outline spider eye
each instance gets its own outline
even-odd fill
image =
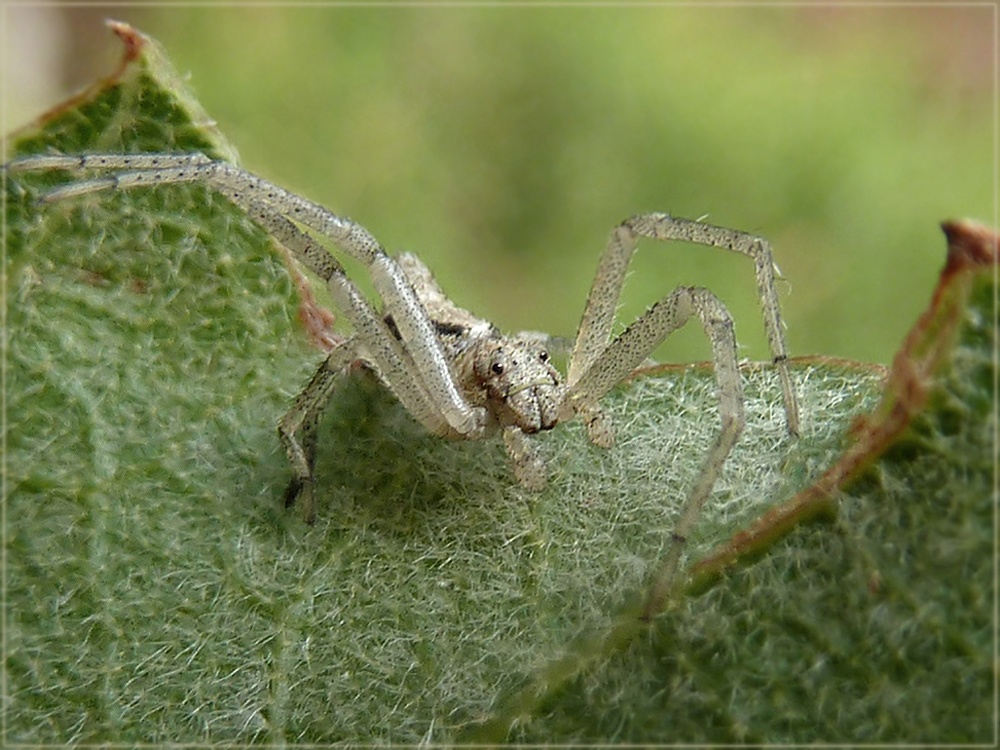
[[[548,362],[550,354],[545,350],[541,350],[538,355],[539,361],[543,363]]]
[[[498,362],[494,362],[491,366],[491,369],[494,374],[499,375],[503,374],[504,370],[504,365]]]

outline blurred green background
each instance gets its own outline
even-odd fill
[[[945,254],[940,220],[966,216],[996,224],[993,7],[975,7],[416,7],[277,7],[25,7],[4,9],[5,128],[22,125],[75,89],[112,70],[121,49],[102,24],[105,17],[126,21],[159,40],[241,155],[245,166],[364,224],[391,250],[415,250],[427,261],[455,300],[509,330],[532,329],[572,335],[609,229],[631,213],[658,210],[749,230],[770,238],[785,278],[783,302],[792,353],[837,355],[886,363],[928,299]],[[768,357],[748,261],[719,251],[646,243],[641,248],[622,303],[622,316],[632,317],[679,283],[709,286],[731,306],[746,358]],[[659,354],[663,359],[705,359],[709,350],[696,329],[673,338]]]

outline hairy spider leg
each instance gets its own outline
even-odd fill
[[[719,405],[720,431],[707,450],[697,477],[679,513],[667,554],[652,582],[644,612],[646,620],[659,611],[673,584],[684,547],[697,522],[701,509],[709,497],[726,460],[745,425],[743,391],[738,369],[736,343],[732,319],[722,302],[706,288],[679,287],[654,305],[628,327],[603,350],[567,393],[566,403],[573,409],[585,413],[595,410],[597,401],[632,371],[670,334],[684,325],[693,315],[698,318],[711,344]]]
[[[612,388],[643,362],[661,342],[694,316],[698,317],[711,344],[719,403],[720,431],[707,451],[691,491],[680,510],[667,554],[652,578],[642,616],[648,621],[661,609],[675,582],[683,549],[729,455],[745,425],[744,401],[732,318],[722,301],[704,288],[679,287],[655,304],[613,340],[609,338],[627,269],[639,238],[666,240],[681,239],[741,252],[754,258],[769,344],[781,378],[788,430],[793,435],[798,433],[798,406],[787,363],[786,348],[778,308],[770,249],[765,241],[738,231],[673,218],[663,213],[632,217],[613,231],[602,259],[583,316],[569,367],[568,386],[564,402],[564,419],[578,413],[585,419],[591,440],[604,446],[612,441],[610,426],[601,417],[598,402]]]
[[[356,357],[352,338],[331,352],[321,364],[305,388],[300,392],[292,406],[279,422],[278,434],[286,450],[293,474],[284,494],[285,508],[299,503],[304,520],[310,524],[315,522],[317,513],[314,492],[315,475],[314,470],[319,419],[330,399],[338,382],[344,375],[346,369]]]
[[[468,404],[455,385],[450,369],[431,322],[402,270],[368,231],[356,223],[231,164],[210,159],[202,154],[158,154],[124,155],[105,154],[101,155],[28,157],[11,162],[7,168],[12,171],[63,169],[72,171],[117,170],[116,174],[84,180],[52,189],[42,196],[43,201],[53,201],[99,191],[143,186],[203,182],[258,219],[263,214],[280,216],[328,238],[340,249],[365,265],[382,300],[387,315],[391,315],[428,396],[449,427],[449,433],[472,439],[481,437],[485,430],[485,410]],[[330,277],[331,292],[341,299],[355,295],[357,289],[340,273]]]
[[[723,249],[749,256],[754,261],[756,282],[764,319],[765,330],[774,363],[778,369],[788,430],[793,436],[799,433],[798,403],[787,360],[788,355],[775,280],[775,267],[770,246],[766,240],[746,232],[675,217],[662,212],[633,216],[615,229],[601,258],[579,327],[568,370],[567,383],[571,388],[592,365],[608,345],[627,270],[639,239],[644,238],[666,241],[676,240]]]
[[[417,379],[413,378],[412,361],[405,347],[391,332],[383,319],[347,277],[343,268],[330,253],[313,238],[283,216],[265,204],[247,203],[245,207],[249,216],[269,232],[274,239],[289,249],[298,260],[315,273],[326,283],[338,308],[352,325],[355,334],[349,340],[355,359],[363,359],[370,364],[385,384],[410,413],[430,432],[440,434],[448,431],[448,423],[432,397]]]
[[[326,282],[338,307],[353,326],[355,334],[329,354],[279,423],[278,432],[294,474],[284,494],[286,508],[299,502],[304,519],[311,524],[317,519],[314,493],[316,442],[318,422],[339,381],[352,363],[361,359],[371,367],[406,409],[431,433],[448,432],[447,422],[418,380],[413,377],[412,365],[404,347],[389,330],[385,322],[346,276],[342,267],[317,241],[283,216],[275,213],[266,205],[249,204],[247,208],[248,214],[270,233],[272,237],[290,250],[296,258]]]

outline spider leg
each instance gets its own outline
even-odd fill
[[[444,416],[431,396],[414,376],[413,366],[404,347],[353,283],[347,277],[343,268],[329,252],[292,222],[266,204],[247,201],[245,208],[248,214],[274,238],[291,251],[296,258],[325,282],[333,297],[337,307],[352,325],[354,332],[352,339],[357,358],[362,359],[372,366],[383,382],[404,406],[428,431],[439,434],[449,428]]]
[[[651,584],[642,617],[648,620],[660,610],[673,585],[683,549],[730,453],[745,425],[742,383],[739,376],[736,343],[732,319],[722,302],[705,288],[680,287],[654,305],[605,348],[570,388],[566,400],[569,409],[593,419],[597,400],[642,362],[669,334],[681,327],[694,315],[699,319],[712,347],[719,405],[720,430],[707,451],[694,484],[680,511],[671,539],[670,548]]]
[[[289,507],[299,502],[306,523],[314,523],[316,516],[316,506],[313,492],[317,429],[319,419],[329,400],[340,377],[355,358],[354,340],[350,339],[338,347],[323,361],[310,381],[297,397],[292,406],[279,422],[278,429],[279,438],[284,446],[293,472],[293,476],[284,494],[285,507]]]
[[[659,212],[629,218],[612,232],[608,245],[600,261],[579,328],[569,367],[567,382],[571,388],[593,364],[608,344],[627,269],[639,239],[676,240],[725,249],[748,256],[754,260],[756,281],[769,346],[781,383],[788,430],[793,436],[799,433],[798,404],[787,361],[787,349],[775,281],[775,268],[769,243],[764,239],[741,231],[673,217]]]
[[[376,361],[384,378],[395,385],[410,382],[413,390],[421,389],[448,426],[434,430],[471,438],[481,437],[485,431],[486,416],[483,409],[469,405],[458,389],[432,323],[398,263],[386,253],[374,237],[360,225],[229,163],[212,160],[202,154],[155,154],[121,155],[31,156],[10,162],[5,169],[13,171],[63,169],[72,171],[103,170],[114,174],[78,181],[50,190],[41,197],[48,202],[104,190],[179,183],[205,183],[246,211],[257,221],[270,216],[264,227],[271,231],[284,220],[307,228],[331,240],[338,248],[365,265],[383,302],[385,314],[391,316],[405,345],[404,368],[410,375],[395,377],[381,368],[384,363]],[[324,277],[337,300],[351,310],[360,296],[341,271],[328,276],[332,261],[321,260],[318,249],[302,256],[303,262]],[[387,350],[386,336],[378,335],[373,343],[362,329],[358,344]],[[372,355],[374,359],[383,355],[383,350]]]
[[[545,487],[547,478],[545,466],[532,445],[530,439],[522,430],[515,426],[503,428],[503,438],[515,477],[522,486],[531,491],[539,491]]]
[[[684,546],[745,423],[742,385],[738,371],[736,343],[731,317],[720,300],[706,289],[681,287],[655,304],[612,342],[611,332],[628,265],[640,238],[686,241],[725,249],[750,256],[755,262],[756,279],[771,353],[781,381],[788,431],[795,436],[799,429],[798,405],[787,362],[787,352],[775,284],[775,270],[769,245],[765,240],[739,231],[671,217],[664,213],[634,216],[614,230],[600,262],[577,335],[569,367],[566,392],[560,419],[583,416],[591,440],[602,445],[612,442],[611,428],[601,414],[597,403],[615,385],[635,369],[670,333],[684,325],[693,314],[699,318],[712,346],[719,402],[720,430],[707,451],[696,480],[678,516],[668,552],[652,580],[642,616],[647,621],[661,609],[674,584]]]
[[[448,428],[443,416],[412,374],[405,351],[367,301],[347,278],[341,265],[309,235],[265,204],[247,203],[247,213],[289,250],[304,265],[326,281],[339,308],[352,324],[356,335],[332,351],[297,398],[292,407],[279,423],[278,431],[293,471],[293,477],[285,493],[286,508],[300,501],[303,516],[308,523],[315,522],[316,510],[313,492],[316,433],[319,418],[328,402],[339,379],[353,361],[360,359],[370,365],[409,412],[431,432],[441,432]]]

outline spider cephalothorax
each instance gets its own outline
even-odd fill
[[[548,351],[536,342],[498,335],[476,341],[465,355],[456,362],[456,370],[470,403],[483,406],[498,427],[515,427],[528,434],[550,429],[556,425],[565,389],[562,384],[560,374],[551,363]]]

